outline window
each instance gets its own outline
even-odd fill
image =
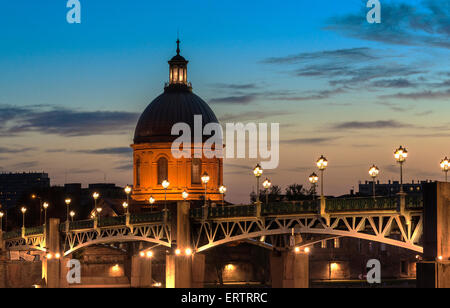
[[[140,179],[141,167],[141,163],[139,157],[136,162],[136,186],[139,187],[140,185]]]
[[[161,183],[165,180],[168,180],[168,162],[166,158],[165,157],[160,157],[157,163],[158,183],[159,184],[163,184]]]
[[[201,159],[195,158],[192,159],[191,168],[191,183],[194,184],[201,184],[201,177],[202,167],[202,163]]]

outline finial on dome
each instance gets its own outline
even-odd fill
[[[176,42],[177,44],[177,49],[176,52],[177,50],[177,55],[181,54],[180,53],[180,41],[178,37]]]

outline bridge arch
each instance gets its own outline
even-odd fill
[[[125,236],[121,237],[107,237],[88,241],[75,246],[64,252],[64,257],[80,249],[94,245],[100,244],[111,243],[135,242],[146,242],[155,244],[167,247],[171,247],[171,244],[165,241],[161,240],[156,240],[156,239],[137,236]]]
[[[401,215],[392,213],[382,215],[378,214],[374,215],[344,215],[333,217],[328,224],[326,219],[320,216],[300,217],[276,217],[264,220],[253,218],[240,218],[202,222],[199,233],[197,234],[195,246],[197,252],[202,252],[212,248],[232,242],[261,237],[262,236],[270,236],[296,233],[297,234],[316,234],[363,239],[370,241],[382,243],[411,250],[419,253],[423,253],[423,247],[417,244],[422,233],[423,223],[422,213],[414,215],[414,219],[407,221]],[[388,237],[394,227],[400,234],[400,240]]]

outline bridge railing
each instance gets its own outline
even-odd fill
[[[35,235],[44,234],[44,227],[42,224],[41,226],[37,226],[33,227],[25,228],[25,236],[30,236]]]
[[[144,212],[142,213],[131,214],[130,217],[130,224],[138,224],[145,223],[160,222],[164,220],[164,212]],[[167,217],[169,221],[171,217],[171,216],[170,212],[167,212],[168,216]]]
[[[384,210],[395,211],[399,209],[400,201],[400,196],[391,196],[389,197],[378,197],[334,198],[326,199],[326,212],[332,213],[354,211],[369,211],[373,210],[377,211]],[[306,200],[302,201],[280,202],[275,203],[261,204],[261,216],[280,215],[318,213],[320,205],[320,200]],[[256,215],[256,205],[239,205],[237,206],[223,206],[208,208],[206,213],[205,208],[198,208],[190,210],[190,216],[192,219],[213,218],[241,217],[252,216]],[[423,208],[423,203],[422,196],[418,195],[405,195],[406,210],[419,210]],[[204,217],[207,212],[208,217]]]
[[[303,201],[281,202],[276,203],[262,204],[261,207],[261,215],[272,215],[289,214],[312,213],[317,213],[320,205],[320,200],[305,200]]]
[[[374,197],[356,198],[342,198],[326,199],[326,211],[331,212],[349,211],[358,210],[364,211],[365,210],[396,210],[398,206],[399,202],[399,198],[395,196],[396,197],[380,197],[372,198]]]
[[[21,230],[13,230],[15,231],[10,231],[3,234],[3,239],[6,240],[11,239],[18,238],[22,236],[22,234]]]
[[[130,214],[130,224],[136,224],[158,222],[164,220],[164,212],[145,213]],[[98,227],[126,226],[126,215],[121,216],[101,217],[97,223]],[[69,230],[76,230],[91,229],[95,227],[94,219],[90,219],[88,220],[84,220],[69,222]],[[60,231],[62,232],[66,231],[66,222],[62,222],[60,225]],[[168,213],[168,218],[170,218],[170,213]]]
[[[406,198],[406,209],[409,210],[418,210],[423,209],[423,197],[420,193],[419,195],[407,195]]]

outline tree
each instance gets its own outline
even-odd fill
[[[295,183],[290,185],[286,189],[286,198],[290,201],[297,201],[306,199],[308,194],[307,190],[303,188],[303,185],[300,185]]]

